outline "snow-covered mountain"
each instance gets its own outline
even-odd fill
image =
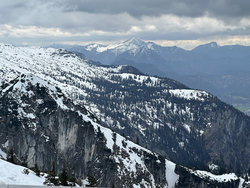
[[[131,39],[121,42],[109,45],[95,44],[95,43],[84,46],[51,45],[51,47],[58,48],[63,48],[76,53],[81,53],[85,55],[89,59],[100,62],[107,65],[130,65],[137,68],[140,68],[143,72],[150,73],[157,75],[161,71],[156,65],[156,61],[159,65],[165,61],[163,57],[162,58],[162,53],[165,54],[169,53],[173,55],[178,57],[179,51],[185,51],[181,49],[176,47],[162,47],[151,42],[145,42],[142,40],[135,38],[131,38]]]
[[[167,188],[188,186],[203,187],[215,186],[220,187],[234,187],[238,186],[242,187],[244,180],[238,177],[233,173],[220,175],[215,175],[205,171],[193,170],[177,165],[161,156],[130,141],[119,134],[111,130],[100,125],[94,115],[82,106],[77,105],[65,96],[60,89],[54,86],[38,77],[28,74],[23,74],[12,81],[2,83],[0,91],[0,119],[1,135],[0,139],[1,143],[1,154],[4,158],[8,149],[12,148],[17,157],[20,162],[25,162],[30,166],[38,165],[42,171],[50,169],[52,161],[56,162],[57,173],[64,164],[71,174],[74,165],[74,174],[84,179],[90,174],[96,178],[99,186],[133,187],[163,187]],[[6,184],[41,185],[44,181],[44,177],[38,177],[31,171],[24,173],[25,168],[0,160],[0,184]]]
[[[249,147],[250,141],[248,136],[249,130],[250,118],[241,113],[230,106],[223,103],[209,93],[202,91],[190,89],[178,82],[166,78],[162,78],[144,75],[134,68],[126,66],[115,66],[111,67],[94,65],[74,54],[64,50],[48,49],[40,48],[16,47],[2,44],[0,47],[0,77],[4,80],[9,81],[23,73],[27,74],[31,73],[47,81],[61,89],[66,95],[66,97],[73,99],[78,103],[84,104],[87,109],[96,116],[103,126],[111,128],[117,132],[146,147],[161,154],[169,159],[184,165],[195,166],[201,167],[210,163],[214,163],[230,170],[245,172],[249,167]]]
[[[156,45],[153,43],[149,42],[145,42],[139,39],[135,38],[131,38],[131,39],[115,44],[110,45],[94,44],[90,44],[85,46],[85,49],[89,51],[95,51],[99,53],[101,53],[109,50],[113,53],[117,55],[119,55],[125,52],[128,52],[134,55],[134,56],[139,53],[142,53],[149,50],[153,50]]]
[[[82,53],[86,55],[86,58],[103,63],[108,65],[112,64],[119,65],[130,65],[135,67],[145,73],[152,75],[165,76],[170,77],[183,83],[193,88],[195,88],[208,91],[214,94],[224,101],[233,105],[245,112],[250,111],[250,99],[249,92],[250,84],[249,80],[250,70],[249,62],[250,54],[250,46],[233,45],[221,46],[214,42],[198,46],[192,50],[186,50],[176,47],[164,47],[151,42],[145,42],[139,39],[134,38],[126,41],[111,45],[107,45],[93,44],[85,46],[80,46],[54,45],[53,47],[66,49],[73,52]]]
[[[132,38],[125,41],[107,45],[94,43],[83,46],[59,45],[51,45],[50,47],[67,49],[69,51],[81,53],[85,55],[89,59],[102,62],[104,64],[110,65],[113,64],[124,64],[124,60],[128,64],[134,65],[139,64],[147,64],[155,67],[155,64],[161,62],[154,62],[157,61],[164,61],[164,55],[172,54],[178,57],[178,54],[186,51],[182,49],[177,47],[163,47],[152,42],[146,42],[140,39],[136,38]]]

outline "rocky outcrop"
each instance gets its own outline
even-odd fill
[[[231,169],[233,169],[239,173],[244,169],[246,171],[249,167],[250,145],[250,137],[248,136],[250,132],[250,119],[246,117],[243,113],[236,110],[230,106],[218,103],[221,105],[219,109],[222,110],[215,110],[209,114],[210,118],[214,120],[213,121],[210,128],[208,128],[204,135],[204,145],[209,154],[215,163],[220,164],[223,166],[227,165]]]

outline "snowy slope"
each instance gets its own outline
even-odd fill
[[[45,179],[44,177],[40,177],[36,176],[34,172],[30,170],[28,170],[29,172],[29,174],[25,174],[24,171],[27,168],[17,165],[10,163],[1,159],[0,160],[0,185],[38,185],[42,186]]]
[[[43,79],[48,81],[53,85],[57,86],[64,91],[68,97],[75,99],[81,98],[84,102],[87,108],[93,112],[99,117],[104,117],[103,121],[108,121],[100,111],[100,109],[92,103],[88,104],[91,101],[84,100],[88,95],[90,90],[96,92],[105,91],[106,89],[96,81],[102,80],[114,84],[120,84],[121,80],[125,82],[133,80],[136,84],[143,85],[144,83],[149,87],[160,87],[166,90],[163,92],[168,92],[179,95],[176,97],[183,97],[180,94],[188,93],[188,99],[200,100],[204,100],[204,97],[208,97],[208,94],[204,92],[200,92],[196,90],[184,90],[180,89],[176,90],[172,87],[176,87],[173,81],[167,82],[163,79],[155,77],[122,72],[124,66],[114,67],[105,67],[88,64],[87,60],[84,60],[75,55],[60,49],[59,50],[50,48],[46,49],[33,47],[34,48],[18,47],[8,45],[0,44],[0,68],[1,66],[0,77],[6,80],[10,80],[23,73],[30,73],[38,76]],[[110,121],[116,121],[115,119]]]
[[[113,67],[96,66],[89,64],[87,60],[83,60],[76,55],[60,49],[59,50],[50,48],[49,49],[33,47],[17,47],[10,45],[0,44],[0,64],[1,68],[0,73],[0,77],[5,80],[10,80],[23,73],[29,73],[34,74],[58,86],[69,95],[70,93],[88,95],[84,92],[84,88],[94,90],[98,90],[98,86],[93,83],[93,79],[103,79],[112,82],[120,83],[112,78],[117,77],[126,80],[133,80],[140,83],[149,79],[149,83],[151,86],[171,88],[172,86],[164,83],[164,79],[156,77],[132,74],[130,73],[122,73],[123,66]],[[188,93],[188,99],[198,99],[199,94],[197,94],[198,90],[170,90],[171,93]],[[209,95],[204,92],[203,91],[202,94]]]

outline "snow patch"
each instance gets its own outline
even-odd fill
[[[202,178],[207,178],[214,181],[221,182],[227,182],[233,180],[238,180],[239,178],[233,173],[219,175],[215,175],[211,173],[206,171],[197,170],[195,171],[189,171],[192,173]]]
[[[189,134],[191,132],[191,128],[190,125],[186,124],[183,124],[183,126],[188,132]]]
[[[123,79],[131,79],[139,83],[142,83],[148,81],[151,83],[152,83],[152,85],[156,84],[159,80],[158,78],[150,76],[141,75],[137,75],[129,73],[123,73],[118,75]]]
[[[219,168],[219,166],[214,164],[210,164],[208,166],[210,171],[211,170],[218,170]]]
[[[167,184],[166,188],[174,188],[176,183],[178,182],[179,177],[180,176],[176,174],[175,171],[176,164],[168,160],[165,160],[166,168],[166,178],[168,186]]]
[[[243,188],[243,183],[246,181],[242,178],[240,178],[240,180],[238,188]]]
[[[203,98],[206,98],[210,95],[207,92],[203,91],[187,89],[172,89],[168,91],[170,92],[168,93],[170,93],[175,96],[178,97],[183,98],[189,100],[197,100],[202,101],[206,100]]]

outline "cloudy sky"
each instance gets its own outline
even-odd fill
[[[201,43],[216,41],[220,44],[239,44],[250,45],[250,0],[24,0],[9,0],[0,2],[0,42],[18,45],[45,45],[53,43],[83,44],[89,42],[93,42],[97,41],[101,42],[120,41],[133,37],[137,37],[146,40],[151,40],[166,45],[176,45],[187,48],[190,48]]]

